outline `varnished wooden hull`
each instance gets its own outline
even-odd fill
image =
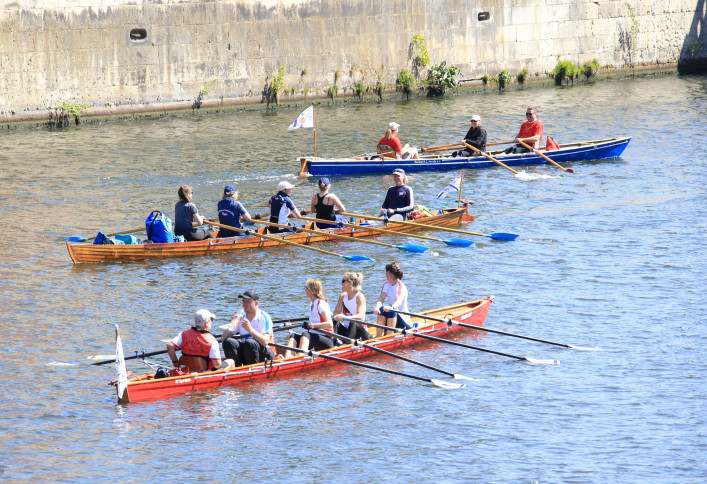
[[[202,241],[154,244],[120,245],[98,245],[90,243],[77,243],[67,242],[68,253],[74,263],[121,262],[154,259],[222,254],[241,250],[280,247],[289,245],[278,241],[262,239],[256,236],[212,239]],[[382,235],[377,231],[367,230],[363,224],[360,229],[347,228],[323,230],[321,234],[287,233],[286,240],[300,244],[308,244],[344,240],[328,235],[331,233],[358,238],[372,237]],[[457,226],[462,221],[472,221],[473,217],[468,214],[466,205],[459,208],[443,210],[441,214],[421,219],[419,222],[433,226]],[[418,228],[391,222],[384,228],[398,232],[406,232],[418,230]],[[283,234],[273,234],[282,238]]]
[[[121,403],[126,403],[164,398],[196,390],[242,384],[253,381],[268,380],[284,376],[295,375],[308,371],[335,366],[340,367],[346,363],[329,360],[321,357],[299,355],[286,359],[282,359],[266,364],[262,363],[231,369],[185,375],[155,380],[151,375],[143,375],[128,382],[127,395]],[[422,312],[421,314],[445,319],[450,318],[455,321],[476,326],[483,326],[492,302],[492,297],[479,300]],[[467,328],[442,322],[428,324],[429,320],[413,317],[413,322],[418,324],[417,328],[408,331],[439,337],[444,337],[461,332],[474,331]],[[393,350],[429,342],[430,341],[410,335],[393,334],[365,341],[382,349]],[[381,354],[370,349],[358,346],[345,345],[319,352],[349,360],[357,360]]]

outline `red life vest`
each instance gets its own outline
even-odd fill
[[[193,328],[182,332],[182,358],[189,358],[192,363],[191,365],[185,361],[184,363],[192,369],[198,371],[202,371],[198,368],[191,368],[194,366],[202,366],[193,360],[202,359],[207,369],[213,369],[209,355],[212,345],[216,341],[213,335],[208,332],[202,332]],[[180,362],[183,360],[180,357]]]

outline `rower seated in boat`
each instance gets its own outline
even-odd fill
[[[397,310],[408,312],[408,291],[406,287],[402,282],[403,276],[403,271],[397,263],[393,262],[386,265],[385,269],[386,273],[386,282],[383,284],[380,295],[374,306],[373,313],[378,315],[378,324],[390,327],[407,328],[412,328],[412,323],[409,316],[398,313]],[[387,335],[387,331],[383,330],[383,336]]]
[[[175,216],[174,231],[175,235],[181,235],[188,241],[196,241],[203,240],[211,236],[205,229],[193,227],[193,222],[200,225],[204,223],[204,217],[199,214],[196,205],[192,203],[193,189],[190,185],[182,185],[178,190],[179,201],[175,205]]]
[[[406,186],[407,178],[403,169],[398,168],[393,171],[393,179],[395,185],[389,188],[381,208],[380,213],[387,218],[396,219],[407,220],[408,216],[414,209],[414,196],[412,188]]]
[[[269,314],[259,308],[259,295],[254,289],[250,289],[237,296],[242,299],[242,309],[233,315],[230,328],[224,331],[221,337],[225,357],[234,361],[236,366],[253,364],[274,359],[275,355],[268,345],[274,341],[273,334],[272,320]],[[238,333],[241,337],[235,337]]]
[[[288,346],[297,347],[303,350],[307,350],[311,347],[316,351],[332,348],[334,347],[333,339],[320,331],[318,330],[333,331],[333,325],[330,307],[323,295],[323,287],[321,281],[317,279],[311,278],[306,281],[305,288],[305,292],[310,300],[310,316],[308,322],[303,323],[303,327],[306,331],[301,334],[293,334],[288,341]],[[285,358],[292,356],[292,350],[287,350],[285,354]]]
[[[519,131],[514,141],[519,144],[510,147],[503,151],[507,154],[512,153],[522,153],[529,152],[530,150],[518,143],[523,142],[531,146],[536,149],[539,149],[544,127],[542,122],[537,119],[537,114],[535,108],[529,106],[526,111],[526,121],[523,122]]]
[[[464,141],[470,145],[482,151],[486,151],[487,136],[487,132],[482,126],[480,115],[474,114],[470,119],[471,126],[464,138]],[[452,152],[452,157],[469,157],[479,154],[468,148]]]
[[[311,212],[316,213],[316,219],[336,221],[336,212],[340,213],[345,211],[345,207],[336,195],[329,192],[331,185],[328,177],[323,177],[318,180],[319,193],[313,195],[311,202]],[[335,228],[339,226],[335,224],[317,223],[316,225],[318,229],[329,228]]]
[[[294,185],[286,181],[282,181],[277,185],[278,193],[269,200],[267,205],[270,209],[269,222],[284,225],[288,225],[288,218],[292,217],[300,219],[301,215],[290,198]],[[269,233],[289,232],[293,229],[273,227],[269,227]]]
[[[349,272],[345,272],[341,282],[343,292],[340,295],[334,311],[333,317],[335,332],[343,336],[354,339],[367,340],[371,338],[366,326],[354,321],[350,321],[349,319],[365,320],[366,314],[366,301],[365,297],[361,291],[363,276],[361,273]]]
[[[210,331],[211,326],[215,315],[205,309],[198,309],[194,315],[194,326],[178,335],[167,344],[167,352],[176,368],[182,365],[187,366],[190,372],[201,372],[234,366],[234,361],[226,359],[222,361],[217,341]],[[178,359],[176,355],[176,350],[181,350],[182,354]]]
[[[378,153],[384,156],[393,157],[397,159],[406,159],[410,158],[417,159],[419,158],[417,150],[407,144],[403,147],[401,142],[398,137],[399,124],[394,122],[390,122],[383,137],[380,140],[377,146]]]
[[[227,185],[224,189],[222,197],[217,206],[219,219],[220,224],[232,226],[238,228],[243,228],[242,221],[252,221],[249,213],[241,203],[237,201],[238,193],[233,185]],[[220,228],[219,233],[219,237],[235,237],[241,233],[224,228]]]

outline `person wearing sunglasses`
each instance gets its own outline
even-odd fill
[[[360,323],[352,321],[346,318],[361,320],[365,320],[366,310],[366,301],[365,297],[361,291],[361,286],[363,279],[362,273],[346,272],[341,280],[342,290],[335,308],[333,317],[334,325],[334,332],[343,336],[354,339],[367,340],[371,338],[366,326]]]
[[[523,122],[519,132],[514,142],[518,143],[523,142],[534,147],[535,149],[539,149],[543,133],[543,125],[541,121],[537,119],[537,115],[536,110],[532,107],[528,107],[526,111],[526,121]],[[522,153],[531,151],[519,144],[505,149],[505,153]]]
[[[464,141],[470,145],[482,151],[486,151],[487,134],[486,130],[482,127],[481,119],[479,115],[475,114],[470,119],[471,126],[464,138]],[[452,157],[458,157],[456,156],[467,157],[478,154],[469,148],[464,148],[464,149],[452,152]]]

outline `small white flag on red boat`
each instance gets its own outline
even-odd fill
[[[298,117],[288,128],[288,130],[292,130],[302,128],[314,128],[314,106],[310,106],[302,112]]]
[[[120,338],[118,326],[116,324],[116,344],[115,367],[118,375],[117,382],[117,389],[119,400],[123,399],[127,386],[128,381],[121,338]]]
[[[450,193],[459,193],[462,178],[462,174],[460,174],[450,183],[438,194],[437,199],[444,198]]]

